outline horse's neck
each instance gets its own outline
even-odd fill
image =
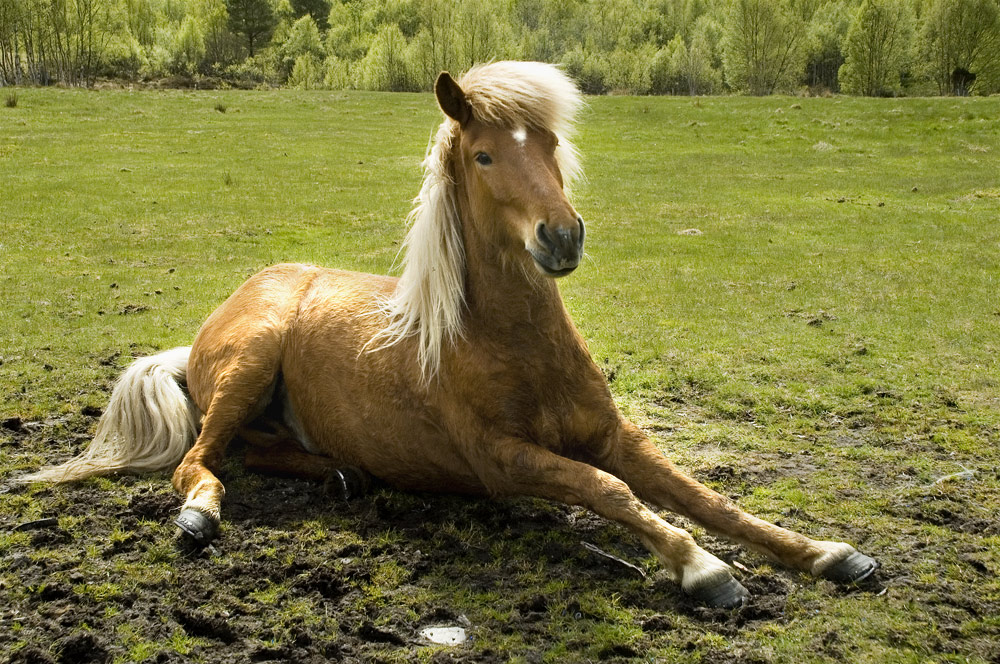
[[[487,334],[520,337],[541,334],[551,335],[562,331],[569,332],[572,327],[554,279],[525,273],[520,266],[504,266],[472,259],[467,267],[466,286],[466,326],[471,332],[479,328]]]
[[[465,310],[463,331],[466,338],[475,341],[477,337],[493,344],[509,345],[523,352],[530,352],[552,343],[562,348],[582,347],[582,342],[566,310],[554,279],[541,275],[533,265],[525,266],[514,259],[504,259],[489,239],[476,230],[487,227],[488,223],[476,223],[472,218],[473,210],[460,183],[456,200],[461,223],[465,257]],[[460,181],[463,174],[453,172],[456,181]],[[538,343],[543,336],[548,343]]]
[[[483,239],[465,231],[466,272],[465,285],[466,310],[463,328],[467,338],[484,337],[493,343],[508,344],[523,348],[527,344],[537,348],[538,343],[532,340],[541,336],[558,343],[565,343],[576,337],[576,331],[567,313],[555,280],[542,275],[534,268],[500,260]]]

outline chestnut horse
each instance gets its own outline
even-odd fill
[[[563,304],[554,278],[573,272],[583,256],[585,225],[566,194],[579,169],[568,135],[582,96],[563,72],[546,64],[500,62],[474,68],[457,81],[442,72],[434,89],[445,118],[425,162],[425,178],[413,212],[400,279],[293,264],[273,266],[250,278],[205,321],[192,345],[138,360],[122,376],[90,447],[80,457],[25,479],[63,481],[102,473],[175,468],[172,484],[186,499],[176,523],[195,541],[206,544],[217,533],[224,487],[214,474],[230,441],[238,434],[250,441],[245,463],[252,469],[311,478],[336,478],[345,493],[356,492],[368,474],[400,489],[496,496],[528,495],[583,506],[632,530],[687,593],[709,606],[736,608],[749,597],[727,564],[698,546],[688,532],[668,524],[645,504],[668,509],[792,568],[848,584],[869,576],[878,564],[846,543],[814,540],[747,514],[729,500],[679,471],[636,426],[624,419]]]

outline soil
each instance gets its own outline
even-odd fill
[[[694,607],[654,566],[643,548],[619,528],[581,509],[532,500],[488,501],[438,495],[413,495],[382,488],[346,503],[333,498],[321,484],[244,474],[236,447],[222,477],[227,489],[222,536],[208,549],[191,549],[170,524],[181,504],[166,476],[117,478],[38,490],[8,483],[0,487],[24,512],[0,514],[0,536],[14,537],[0,552],[0,660],[18,663],[143,661],[160,662],[359,662],[404,661],[473,662],[541,661],[556,624],[610,620],[591,598],[610,597],[635,615],[645,643],[667,635],[680,651],[700,649],[700,662],[773,662],[769,656],[739,647],[742,633],[765,624],[787,625],[786,603],[801,577],[764,566],[743,570],[741,579],[753,595],[753,603],[734,613]],[[933,599],[941,652],[961,652],[971,647],[986,661],[1000,661],[997,628],[970,646],[960,628],[970,613],[996,616],[1000,606],[939,585],[922,590]],[[81,446],[98,413],[90,412],[67,423],[3,422],[0,453],[69,455]],[[997,522],[966,508],[959,493],[916,504],[897,504],[900,518],[922,520],[955,529],[997,533]],[[833,592],[878,594],[906,575],[910,557],[927,554],[914,549],[899,558],[884,560],[885,570],[866,588]],[[418,633],[431,625],[465,625],[472,638],[461,646],[432,648]],[[718,486],[744,489],[759,473],[720,465],[701,474]],[[595,654],[607,661],[647,661],[640,649],[626,642],[610,644]],[[812,644],[819,656],[840,659],[844,646],[834,625]],[[698,540],[715,554],[732,561],[740,552],[730,545],[702,535]],[[974,549],[962,553],[972,576],[995,575]],[[585,541],[646,571],[647,575],[580,545]],[[706,634],[713,634],[737,647],[704,647]],[[569,641],[567,661],[579,661]]]

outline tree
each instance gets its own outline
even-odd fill
[[[269,39],[276,25],[276,19],[273,7],[269,0],[225,0],[227,10],[229,18],[229,27],[231,31],[245,38],[250,57],[254,56],[258,47]]]
[[[175,42],[173,52],[173,70],[180,72],[193,73],[201,62],[205,55],[205,48],[204,35],[199,24],[190,13],[184,19],[175,37]]]
[[[845,92],[869,96],[887,96],[897,94],[901,88],[901,74],[910,64],[910,53],[913,30],[913,21],[909,6],[902,0],[865,0],[856,12],[844,41],[845,61],[839,72],[840,85]]]
[[[512,52],[512,39],[510,26],[506,16],[493,5],[495,3],[463,2],[454,16],[457,20],[453,27],[452,38],[456,41],[458,48],[459,65],[464,69],[482,62],[513,57],[516,58],[518,54]]]
[[[323,45],[317,24],[310,14],[306,14],[297,20],[292,26],[287,37],[280,47],[280,54],[287,72],[291,72],[292,68],[297,65],[303,56],[310,56],[313,60],[307,65],[301,65],[303,72],[319,71],[319,64],[325,56]],[[312,65],[312,69],[304,69]]]
[[[288,79],[287,83],[288,87],[307,90],[317,88],[323,79],[322,66],[315,56],[308,54],[304,54],[295,59],[291,74]],[[309,18],[308,14],[302,18]]]
[[[685,84],[682,69],[687,56],[687,47],[681,34],[677,34],[668,43],[657,51],[650,64],[650,89],[655,94],[677,94],[681,92]]]
[[[329,26],[326,37],[326,48],[329,55],[348,61],[354,61],[363,56],[367,49],[365,20],[363,14],[363,7],[361,3],[344,3],[339,0],[332,0],[327,22]]]
[[[713,52],[710,33],[710,22],[697,21],[690,44],[687,49],[681,64],[681,72],[687,83],[689,95],[711,94],[721,87],[721,78],[719,72],[713,66]]]
[[[996,0],[934,0],[925,18],[920,38],[925,64],[932,79],[937,85],[940,94],[967,95],[979,79],[1000,74],[1000,7]]]
[[[414,90],[414,84],[406,58],[407,50],[407,42],[397,25],[384,25],[376,35],[361,65],[361,87],[372,90],[397,91]]]
[[[291,0],[291,5],[297,18],[301,18],[307,15],[311,16],[316,22],[320,30],[325,31],[329,28],[328,19],[331,7],[329,0]]]
[[[240,58],[242,49],[237,36],[231,32],[228,26],[228,16],[224,0],[200,0],[196,13],[199,18],[204,36],[205,53],[204,58],[209,65],[222,66],[234,63]]]
[[[785,0],[732,0],[726,17],[722,46],[726,80],[732,88],[754,95],[766,95],[795,84],[802,70],[805,35],[805,24],[796,12],[792,11]]]
[[[839,0],[834,0],[819,7],[813,15],[808,25],[806,51],[806,65],[807,79],[810,86],[825,88],[831,91],[839,91],[838,72],[844,61],[843,50],[843,43],[851,23],[852,15],[847,5]]]

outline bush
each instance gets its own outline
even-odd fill
[[[353,80],[351,76],[350,63],[336,56],[330,56],[323,62],[323,85],[325,88],[338,90],[349,89],[353,87]]]
[[[722,46],[727,83],[734,89],[753,95],[766,95],[791,88],[800,79],[804,66],[806,31],[805,23],[792,9],[788,0],[733,0],[726,16]]]
[[[650,65],[656,54],[656,49],[651,45],[647,44],[633,50],[618,49],[611,53],[605,60],[606,86],[613,92],[621,94],[633,94],[637,95],[648,94],[651,88]]]
[[[586,53],[580,46],[564,54],[562,62],[568,74],[575,80],[582,91],[586,94],[598,95],[608,92],[607,77],[607,65],[601,54]]]
[[[287,37],[279,48],[283,70],[291,76],[295,67],[299,65],[299,61],[305,56],[311,57],[317,71],[325,53],[323,45],[317,24],[311,16],[307,14],[295,22],[292,26]],[[312,66],[302,64],[303,67]]]
[[[651,60],[649,69],[650,79],[650,91],[655,94],[678,94],[687,89],[682,77],[681,68],[687,49],[682,37],[679,33],[665,46],[657,51]]]
[[[258,58],[251,58],[237,64],[226,67],[223,71],[223,77],[236,87],[243,88],[253,88],[265,86],[271,82],[265,70]]]
[[[360,85],[363,89],[389,91],[414,91],[420,88],[415,84],[407,58],[407,41],[397,25],[385,25],[377,33],[366,56],[361,63]]]
[[[288,87],[307,90],[314,89],[320,87],[323,82],[323,71],[320,63],[317,58],[310,54],[300,56],[295,60],[292,72],[287,82]]]

